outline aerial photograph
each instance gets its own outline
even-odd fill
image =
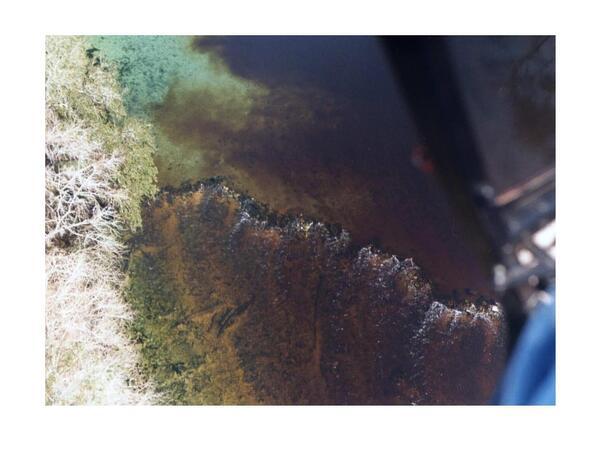
[[[45,344],[44,405],[555,405],[555,91],[555,35],[221,35],[45,35]]]

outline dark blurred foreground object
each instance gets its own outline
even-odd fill
[[[548,293],[548,303],[540,303],[532,313],[524,328],[518,341],[502,381],[499,386],[495,395],[494,403],[505,405],[555,405],[555,314],[554,289]]]
[[[426,145],[437,175],[444,184],[450,199],[478,243],[483,264],[488,267],[491,280],[508,313],[510,348],[516,348],[511,368],[524,366],[517,361],[546,359],[554,361],[554,346],[530,346],[532,329],[544,328],[554,339],[554,321],[538,321],[528,325],[521,340],[517,341],[529,313],[549,295],[544,291],[555,281],[554,230],[555,211],[554,128],[554,38],[532,36],[492,37],[384,37],[382,41]],[[505,394],[500,399],[526,398]],[[515,380],[515,368],[508,379]],[[543,356],[537,351],[550,352]]]

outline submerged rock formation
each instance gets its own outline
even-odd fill
[[[175,403],[284,404],[459,404],[485,403],[489,399],[504,363],[504,331],[502,310],[493,302],[468,291],[445,297],[436,294],[411,259],[401,261],[371,248],[353,249],[346,231],[300,217],[284,217],[271,213],[266,207],[231,190],[220,182],[213,182],[164,193],[146,211],[144,235],[136,239],[130,265],[131,284],[130,297],[140,312],[135,331],[146,357],[148,369],[158,378],[160,387],[173,394]]]

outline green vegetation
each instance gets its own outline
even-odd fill
[[[114,196],[121,220],[125,226],[133,230],[141,226],[140,202],[144,198],[153,196],[156,192],[156,182],[157,170],[153,163],[154,139],[151,127],[148,123],[128,115],[122,97],[122,89],[118,82],[116,65],[100,59],[94,46],[90,48],[84,38],[74,37],[50,37],[47,43],[47,71],[46,94],[48,122],[47,130],[51,138],[62,132],[72,132],[68,137],[76,139],[71,143],[79,148],[69,148],[58,158],[72,162],[97,159],[103,156],[116,158],[117,168],[105,182],[109,182],[112,189],[120,191],[120,195]],[[77,138],[88,137],[88,142],[77,142]],[[57,149],[51,147],[50,152],[53,156]]]
[[[126,292],[126,297],[136,312],[136,316],[130,327],[133,338],[140,347],[143,361],[143,371],[155,381],[157,391],[162,395],[166,404],[189,404],[200,393],[207,380],[203,379],[201,371],[196,371],[204,361],[204,355],[195,347],[202,335],[201,327],[190,323],[180,298],[181,294],[169,279],[165,266],[166,256],[161,254],[152,255],[147,253],[138,252],[132,256],[129,266],[130,283]]]
[[[157,170],[154,164],[152,156],[154,149],[154,137],[150,126],[138,120],[129,118],[124,121],[121,133],[121,144],[124,148],[123,164],[121,166],[116,178],[116,183],[124,189],[128,194],[127,200],[121,204],[121,216],[132,232],[142,227],[141,206],[144,199],[153,197],[157,193],[156,180]]]
[[[126,324],[132,320],[133,313],[122,297],[125,277],[121,269],[125,249],[124,242],[128,235],[141,227],[141,201],[156,194],[156,169],[153,162],[154,138],[150,126],[138,118],[128,116],[122,98],[122,90],[116,78],[116,67],[98,57],[97,52],[83,37],[48,37],[46,43],[46,214],[45,227],[47,288],[46,303],[46,400],[48,404],[131,404],[156,402],[153,387],[140,372],[138,351],[126,333]]]

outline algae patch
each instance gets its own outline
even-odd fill
[[[230,396],[224,395],[219,374],[212,370],[214,355],[206,354],[210,347],[207,343],[206,329],[200,324],[194,322],[182,299],[183,293],[177,284],[172,282],[167,267],[167,259],[164,251],[141,251],[135,253],[130,260],[129,269],[130,283],[126,293],[127,298],[136,311],[136,317],[130,328],[134,340],[140,347],[144,362],[142,367],[145,374],[152,379],[166,404],[242,404],[247,402],[243,396]],[[238,380],[227,380],[232,383]]]

